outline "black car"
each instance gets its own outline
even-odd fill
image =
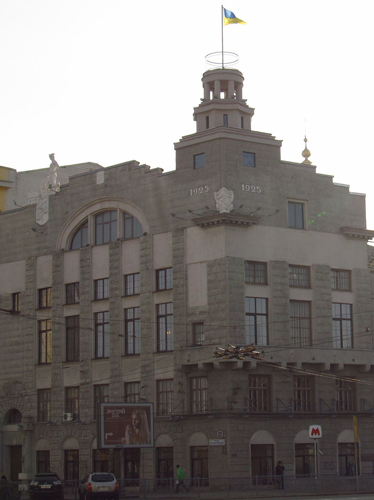
[[[35,475],[29,486],[29,492],[30,500],[39,500],[48,499],[59,500],[63,500],[64,496],[63,487],[62,483],[58,475],[54,473],[41,473]]]

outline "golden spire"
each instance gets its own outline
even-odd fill
[[[304,164],[311,165],[312,163],[309,159],[309,157],[312,155],[307,147],[307,140],[306,135],[304,139],[305,145],[305,147],[301,154],[302,154],[303,158],[304,156],[304,161],[301,163]]]

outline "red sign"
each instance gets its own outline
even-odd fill
[[[313,425],[309,426],[309,437],[314,439],[323,437],[322,436],[322,429],[320,425]]]

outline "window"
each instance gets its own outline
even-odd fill
[[[74,250],[82,248],[88,245],[88,221],[86,220],[80,227],[76,232],[74,236],[73,237],[71,245],[71,250]]]
[[[241,128],[244,129],[244,118],[245,117],[241,116]]]
[[[93,393],[94,399],[94,420],[98,420],[97,419],[99,415],[100,407],[100,403],[105,403],[109,402],[109,384],[101,384],[97,385],[94,385],[94,395]]]
[[[140,448],[132,448],[126,449],[125,447],[124,454],[124,468],[125,484],[135,486],[139,486],[140,468]]]
[[[191,479],[194,480],[194,484],[202,486],[208,486],[209,484],[208,454],[208,446],[190,446],[191,466]]]
[[[100,312],[95,314],[95,358],[102,358],[109,357],[109,310],[104,312]]]
[[[310,267],[303,266],[289,265],[289,286],[295,287],[310,288]]]
[[[331,286],[332,290],[345,291],[350,291],[351,289],[351,272],[348,270],[331,269]]]
[[[39,364],[47,364],[51,363],[52,357],[52,319],[48,319],[39,321]]]
[[[209,129],[209,116],[206,116],[205,119],[206,125],[206,129]]]
[[[263,262],[259,262],[245,261],[245,282],[251,284],[267,284],[267,264]]]
[[[140,294],[140,273],[136,273],[132,274],[126,275],[124,277],[124,292],[125,296],[130,296]]]
[[[352,305],[348,304],[333,303],[332,306],[333,337],[333,348],[353,348],[353,341],[352,310]]]
[[[15,312],[19,312],[21,311],[20,302],[20,292],[18,292],[12,294],[12,311]]]
[[[73,420],[79,420],[79,387],[65,387],[65,412],[67,413],[71,413],[73,417]]]
[[[134,307],[125,309],[125,355],[131,355],[140,354],[140,307]]]
[[[173,458],[173,447],[156,447],[157,478],[158,478],[157,484],[162,485],[169,485],[169,478],[174,477]]]
[[[208,388],[208,381],[207,377],[196,377],[191,379],[191,413],[197,414],[198,413],[204,413],[209,411]]]
[[[140,398],[140,382],[136,381],[137,382],[128,382],[124,383],[124,390],[125,396],[124,398],[126,403],[135,403],[139,402]]]
[[[143,230],[141,225],[137,218],[134,217],[127,213],[124,213],[124,238],[125,240],[130,239],[137,238],[143,235]]]
[[[250,375],[249,378],[248,408],[249,411],[261,411],[271,411],[270,386],[270,376]]]
[[[356,475],[356,446],[358,447],[360,445],[353,443],[338,443],[338,456],[339,472],[339,476],[352,476]],[[358,449],[357,450],[357,456],[359,456]],[[357,461],[359,465],[359,460],[357,460]],[[358,469],[358,475],[360,472]]]
[[[51,420],[51,389],[39,389],[37,392],[37,400],[38,404],[37,417],[38,422],[47,422]]]
[[[50,451],[48,450],[39,450],[37,451],[36,452],[36,473],[45,473],[49,472],[51,468],[50,465]]]
[[[355,410],[355,385],[353,382],[342,379],[336,379],[335,386],[335,407],[336,411],[351,411]]]
[[[169,351],[173,351],[173,303],[166,303],[157,305],[157,348],[158,352]]]
[[[243,152],[243,165],[245,166],[254,168],[255,166],[255,154],[250,152]],[[242,128],[244,128],[243,124],[242,123]]]
[[[194,169],[196,169],[201,168],[205,166],[205,153],[201,153],[201,154],[194,155]]]
[[[228,116],[227,114],[223,114],[223,126],[227,127],[228,125]]]
[[[246,344],[254,344],[258,346],[262,346],[267,345],[267,326],[268,322],[267,313],[267,298],[257,298],[245,297],[246,317]]]
[[[294,411],[306,412],[310,412],[314,410],[313,377],[303,376],[295,376],[293,381],[294,383],[294,399],[293,397],[294,405]]]
[[[79,480],[79,450],[64,450],[64,479],[67,481]]]
[[[296,475],[302,475],[307,476],[311,474],[315,474],[315,448],[314,443],[302,444],[295,443],[295,471]]]
[[[303,229],[304,229],[304,205],[303,203],[295,202],[288,202],[288,224],[290,228]]]
[[[80,299],[79,292],[79,282],[74,283],[66,284],[66,290],[65,288],[66,296],[66,305],[79,303]]]
[[[164,380],[156,380],[157,388],[157,415],[167,415],[171,414],[174,408],[174,379],[166,379]]]
[[[95,241],[96,245],[105,244],[117,240],[117,213],[116,209],[111,211],[107,211],[97,215],[95,218]]]
[[[293,346],[311,346],[311,311],[310,302],[298,301],[290,301],[290,329],[291,341]]]
[[[94,281],[94,299],[96,300],[100,300],[109,298],[109,278],[102,278],[104,279],[99,279]]]
[[[50,286],[49,288],[39,289],[39,309],[48,308],[52,307],[52,289]]]
[[[70,316],[65,318],[66,324],[66,361],[80,361],[80,339],[79,320],[79,316]]]
[[[173,287],[173,268],[164,268],[166,269],[162,269],[156,270],[156,290],[159,291],[165,290],[174,288]]]
[[[109,472],[109,454],[110,450],[108,449],[94,449],[93,452],[92,458],[93,470],[99,472]]]
[[[253,477],[258,476],[273,476],[274,472],[274,444],[258,444],[256,445],[251,445],[251,452],[252,474]]]
[[[204,332],[204,323],[202,322],[192,323],[192,341],[194,346],[198,346],[203,345],[205,339]]]

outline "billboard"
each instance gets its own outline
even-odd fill
[[[153,447],[153,403],[100,403],[99,420],[99,448],[128,448]]]

